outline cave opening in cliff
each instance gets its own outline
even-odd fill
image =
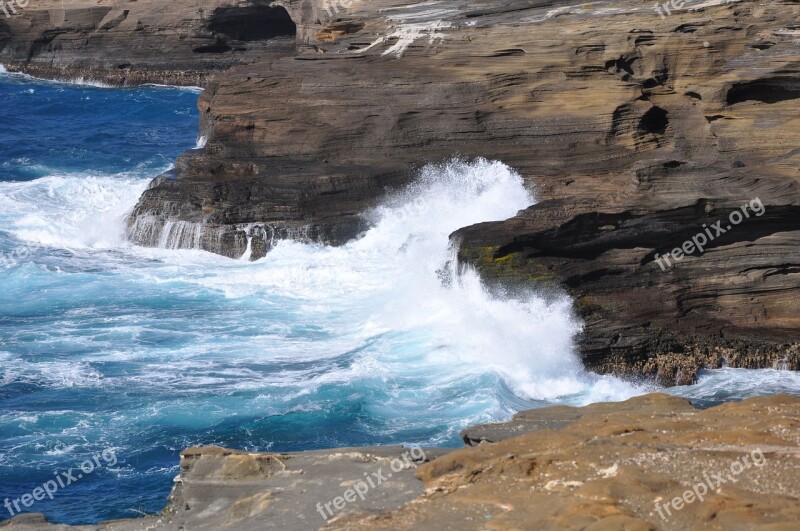
[[[251,5],[240,7],[222,7],[215,9],[207,26],[209,30],[218,35],[223,35],[233,40],[245,42],[268,40],[283,37],[295,37],[297,29],[296,25],[285,8],[280,6],[260,5]]]
[[[731,105],[748,101],[753,101],[771,104],[777,103],[788,100],[796,99],[800,98],[800,83],[796,78],[782,77],[775,77],[773,78],[761,79],[749,82],[734,84],[727,93],[726,104]]]

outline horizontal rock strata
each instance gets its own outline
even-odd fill
[[[94,81],[115,85],[134,85],[148,83],[197,86],[203,84],[209,73],[269,57],[293,54],[298,30],[285,8],[270,5],[270,1],[222,0],[184,0],[178,1],[144,0],[131,1],[115,0],[30,0],[24,8],[13,0],[7,17],[0,11],[0,62],[10,70],[47,78]]]
[[[210,72],[231,66],[225,73],[211,74],[200,102],[204,147],[183,155],[174,172],[154,180],[129,219],[129,236],[137,244],[178,248],[195,247],[232,257],[260,258],[284,237],[340,245],[368,227],[362,215],[388,192],[406,184],[423,163],[478,157],[501,160],[518,170],[540,201],[511,220],[465,228],[454,235],[462,265],[476,267],[486,279],[569,291],[586,326],[579,345],[588,367],[601,371],[651,375],[664,384],[691,383],[700,367],[798,367],[799,266],[796,262],[800,118],[796,112],[800,88],[798,49],[800,4],[783,0],[687,3],[684,9],[656,12],[652,3],[580,2],[570,0],[429,2],[284,0],[269,6],[283,6],[294,24],[295,37],[253,30],[237,16],[269,8],[260,2],[180,2],[167,9],[157,3],[102,0],[90,8],[80,1],[65,2],[75,12],[70,32],[53,34],[46,23],[33,21],[37,3],[0,27],[0,59],[11,56],[31,70],[39,65],[130,70],[130,77],[145,76],[170,64],[184,72]],[[690,238],[757,197],[766,210],[762,217],[753,215],[718,239],[662,271],[655,259],[680,248]],[[122,56],[131,56],[141,66],[127,68]]]

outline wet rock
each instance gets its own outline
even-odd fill
[[[387,0],[324,3],[320,0],[279,1],[296,28],[293,38],[285,14],[261,2],[175,2],[165,11],[161,3],[104,0],[90,7],[67,1],[65,21],[51,20],[52,9],[34,6],[0,25],[0,60],[35,73],[56,68],[125,72],[125,82],[156,76],[212,74],[199,101],[205,145],[182,156],[172,176],[154,180],[129,218],[129,238],[140,245],[200,248],[234,258],[260,259],[283,237],[341,245],[369,227],[362,213],[413,178],[420,165],[454,157],[500,159],[518,170],[540,202],[509,220],[466,227],[453,235],[461,263],[476,267],[485,279],[527,289],[566,290],[576,299],[576,312],[586,324],[578,346],[588,367],[599,371],[651,377],[666,385],[691,383],[701,367],[798,367],[799,281],[795,249],[800,241],[798,160],[796,25],[800,4],[781,2],[712,2],[660,16],[647,1],[620,6],[606,2],[448,2],[446,7]],[[726,232],[699,251],[682,251],[684,244],[720,219]],[[725,220],[757,198],[766,210],[733,226]],[[662,268],[657,260],[674,250],[686,255]],[[249,19],[268,16],[271,22],[253,26]]]
[[[212,78],[200,100],[206,148],[181,159],[176,180],[159,180],[143,195],[131,218],[131,238],[142,245],[159,245],[169,222],[191,222],[212,234],[247,233],[259,250],[251,259],[270,251],[252,230],[340,245],[368,227],[361,213],[410,180],[421,163],[446,161],[454,155],[500,159],[518,170],[540,201],[511,220],[469,226],[453,234],[461,262],[476,267],[485,279],[527,289],[566,290],[576,299],[576,312],[586,323],[579,345],[587,366],[598,371],[651,377],[666,385],[691,383],[702,366],[797,367],[798,269],[793,258],[798,236],[797,130],[793,22],[800,8],[782,3],[712,3],[702,9],[657,16],[650,3],[615,9],[604,4],[491,2],[478,9],[471,2],[453,2],[440,11],[421,4],[350,3],[329,14],[322,8],[289,9],[299,29],[297,56],[271,59]],[[751,215],[706,246],[663,269],[655,261],[758,197],[766,211]],[[201,237],[199,247],[235,258],[246,254],[247,237],[220,239]],[[152,233],[136,229],[141,220],[154,220]]]

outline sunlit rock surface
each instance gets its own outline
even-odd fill
[[[164,512],[156,516],[83,527],[51,526],[39,515],[24,515],[1,527],[18,531],[65,529],[139,530],[206,529],[364,530],[383,529],[553,529],[708,530],[795,529],[800,507],[800,399],[783,395],[752,399],[696,411],[686,400],[657,393],[614,404],[595,404],[583,408],[555,407],[523,412],[507,424],[470,427],[464,432],[475,445],[448,453],[422,449],[425,459],[392,473],[392,462],[408,450],[396,447],[342,449],[284,454],[256,454],[213,447],[189,449],[182,454],[180,475]],[[345,503],[326,520],[319,509],[367,476],[386,478],[355,502]]]

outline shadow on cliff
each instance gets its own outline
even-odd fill
[[[279,6],[259,5],[249,5],[238,7],[219,7],[214,10],[208,20],[206,28],[213,33],[216,40],[213,44],[203,45],[192,50],[196,53],[224,53],[236,49],[237,43],[244,43],[277,39],[290,39],[293,44],[298,28],[285,8]]]

